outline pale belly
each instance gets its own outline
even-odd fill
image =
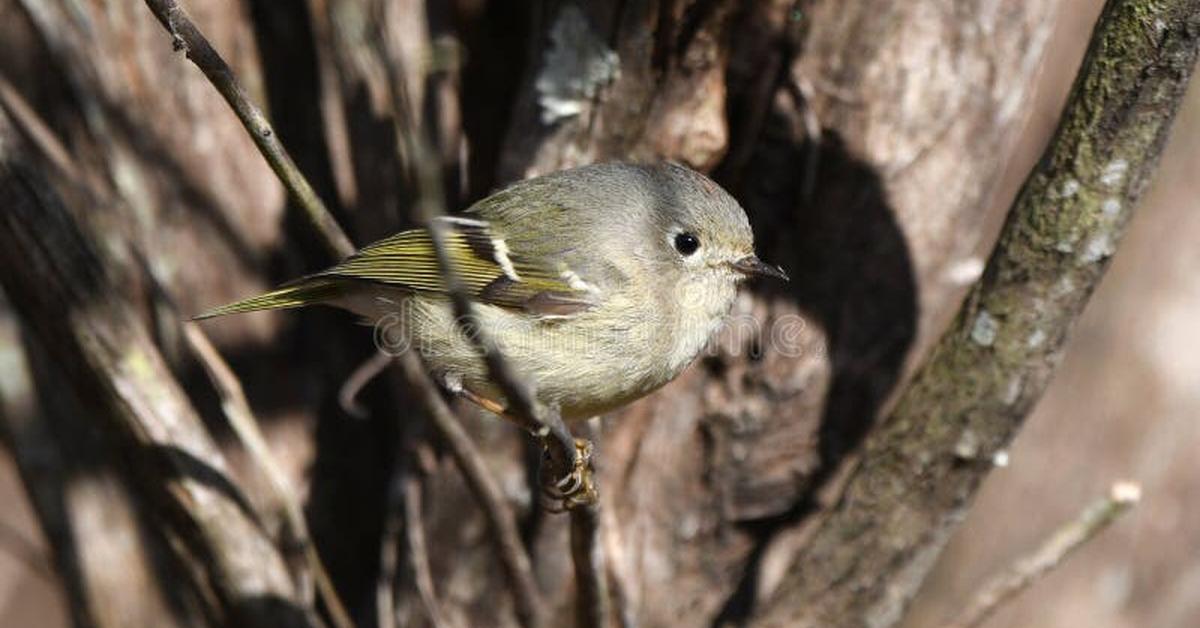
[[[655,318],[662,315],[651,306],[632,303],[600,313],[586,312],[566,320],[539,320],[491,305],[476,305],[476,311],[488,336],[496,342],[511,365],[532,383],[540,402],[557,405],[565,420],[579,420],[606,413],[653,392],[675,378],[697,355],[721,320],[718,316],[702,325],[687,326],[687,335],[667,332],[679,326]],[[457,330],[449,304],[445,300],[406,295],[393,301],[378,300],[341,304],[377,322],[375,327],[391,326],[390,333],[404,336],[393,348],[419,351],[431,371],[451,388],[458,385],[487,398],[501,402],[502,396],[490,382],[485,366],[472,346]]]
[[[588,314],[562,321],[534,320],[493,306],[480,306],[478,310],[484,328],[513,366],[533,384],[540,401],[558,406],[565,420],[584,419],[610,411],[645,395],[662,386],[679,373],[663,364],[664,348],[639,330],[646,329],[631,319],[608,321],[602,325]],[[453,343],[438,342],[422,349],[422,355],[431,368],[449,377],[461,377],[462,384],[474,392],[495,399],[502,397],[488,379],[485,367],[461,335],[448,333],[453,324],[446,307],[437,304],[416,309],[428,313],[412,317],[413,330],[435,331],[422,337],[453,338]]]

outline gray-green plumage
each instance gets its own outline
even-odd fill
[[[531,380],[541,401],[558,404],[566,419],[583,418],[616,408],[669,382],[699,353],[731,307],[739,280],[750,274],[783,274],[753,256],[753,238],[744,212],[734,199],[709,179],[680,165],[664,164],[649,166],[609,163],[571,169],[520,182],[477,203],[460,216],[444,218],[450,255],[460,280],[476,302],[481,323],[516,368]],[[367,317],[394,347],[414,347],[445,382],[498,401],[499,397],[470,343],[457,332],[427,231],[420,229],[401,233],[368,246],[336,266],[263,295],[218,308],[199,317],[324,303],[346,308]]]

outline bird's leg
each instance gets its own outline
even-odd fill
[[[520,426],[521,422],[506,413],[506,407],[499,403],[491,399],[480,396],[464,388],[460,387],[457,389],[450,389],[459,396],[487,411],[497,415],[504,419],[519,424]]]
[[[442,383],[446,390],[511,423],[535,436],[540,434],[530,425],[530,421],[521,418],[510,413],[506,406],[497,401],[480,395],[466,388],[459,379],[445,376]]]
[[[549,431],[541,437],[544,451],[538,475],[543,495],[551,502],[546,509],[551,512],[563,512],[582,506],[595,504],[598,500],[598,493],[594,480],[593,454],[595,449],[589,440],[572,437],[556,407],[550,407],[542,419]]]
[[[495,400],[481,396],[465,388],[450,389],[454,394],[499,417],[511,423],[537,438],[542,438],[546,430],[541,428],[537,423],[531,425],[531,421],[509,412],[508,407]]]
[[[594,471],[592,460],[594,448],[590,440],[575,437],[572,441],[573,460],[569,471],[563,472],[556,468],[550,449],[551,445],[544,443],[545,448],[538,474],[543,497],[547,500],[545,507],[548,512],[557,513],[565,512],[580,506],[592,505],[598,501],[598,493],[594,480]]]
[[[556,408],[548,409],[545,428],[536,432],[529,429],[529,422],[513,416],[504,405],[496,401],[479,395],[461,386],[446,386],[454,393],[485,410],[529,431],[542,442],[543,456],[538,474],[543,496],[553,503],[546,508],[551,512],[564,512],[578,506],[593,504],[598,500],[598,495],[593,476],[592,458],[594,447],[589,440],[572,437]]]

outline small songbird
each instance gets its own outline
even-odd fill
[[[479,323],[518,372],[530,381],[540,402],[557,405],[566,421],[596,416],[646,395],[674,379],[699,354],[730,311],[740,280],[756,275],[788,279],[782,270],[758,260],[745,211],[731,196],[709,178],[677,164],[642,165],[607,163],[570,169],[519,182],[480,201],[460,215],[442,217],[447,252],[461,284],[472,300]],[[434,374],[450,387],[503,408],[504,403],[476,349],[457,327],[428,229],[404,231],[367,246],[332,268],[298,279],[268,293],[214,309],[196,318],[326,303],[351,310],[383,330],[388,347],[416,349]]]

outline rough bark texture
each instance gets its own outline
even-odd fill
[[[0,282],[53,369],[54,383],[92,417],[85,423],[104,434],[97,439],[73,438],[63,432],[68,426],[50,426],[75,453],[103,460],[105,447],[120,451],[120,457],[109,460],[109,471],[124,471],[123,479],[140,500],[138,514],[147,518],[149,527],[175,544],[173,578],[191,578],[189,594],[211,597],[190,602],[203,604],[208,621],[301,627],[310,623],[297,598],[284,561],[243,495],[228,479],[226,463],[134,311],[113,286],[118,277],[134,278],[96,248],[102,233],[79,228],[20,147],[14,128],[0,117],[0,202],[5,208],[0,227]],[[130,581],[113,587],[109,577],[86,566],[96,548],[80,547],[77,556],[90,580],[83,580],[76,594],[85,596],[76,617],[87,623],[114,625],[135,619],[116,611]],[[89,507],[77,500],[96,501],[103,489],[88,497],[86,484],[63,482],[72,521],[87,528],[94,524],[78,518],[87,516]],[[102,489],[106,484],[103,464],[92,479]],[[109,512],[134,514],[118,505],[106,507]],[[77,417],[67,425],[83,426]]]
[[[1153,171],[1200,52],[1200,2],[1113,1],[1104,9],[1057,135],[1017,199],[981,281],[971,291],[964,306],[883,425],[864,443],[861,466],[855,471],[840,502],[821,524],[761,617],[765,626],[887,626],[897,622],[993,463],[993,455],[1005,447],[1044,390],[1060,360],[1064,339],[1098,282]]]
[[[1012,264],[994,260],[982,286],[906,397],[891,401],[915,364],[929,352],[979,273],[1009,204],[1000,186],[1059,2],[825,0],[456,0],[345,0],[192,2],[184,5],[270,116],[280,139],[358,245],[408,224],[413,200],[413,157],[397,139],[421,125],[432,132],[454,209],[516,178],[601,159],[674,159],[713,173],[748,209],[763,257],[790,270],[792,284],[755,287],[738,300],[734,321],[699,363],[661,392],[597,423],[602,530],[617,621],[629,626],[707,625],[750,620],[846,625],[894,621],[964,507],[994,448],[1006,441],[1049,374],[1067,323],[1106,263],[1165,126],[1116,133],[1177,94],[1149,87],[1182,84],[1197,31],[1165,26],[1111,41],[1125,60],[1105,69],[1115,74],[1147,61],[1163,71],[1089,87],[1103,101],[1066,134],[1100,132],[1070,153],[1054,154],[1022,196],[1020,211],[1054,190],[1058,209],[1009,224]],[[127,239],[187,313],[240,297],[329,262],[231,114],[140,3],[0,0],[0,36],[15,52],[0,56],[0,69],[62,140],[90,185],[47,171],[51,186],[81,210],[88,195],[112,196],[81,220],[81,250]],[[339,387],[372,351],[370,334],[345,315],[321,310],[249,316],[205,324],[230,360],[307,497],[311,527],[322,555],[358,625],[513,625],[517,616],[480,507],[394,377],[364,388],[359,410],[338,402]],[[554,626],[576,615],[567,521],[540,510],[533,482],[537,455],[512,428],[482,413],[466,412],[467,425],[504,495],[522,517],[522,533]],[[112,301],[137,304],[93,313],[157,363],[178,422],[219,416],[212,394],[181,350],[171,312],[139,280],[109,282]],[[70,328],[45,298],[19,310],[31,329]],[[864,438],[880,413],[892,416],[864,449]],[[115,253],[135,279],[143,262]],[[95,465],[110,472],[117,459],[101,451]],[[34,298],[5,279],[10,300]],[[1035,306],[1068,308],[1046,319]],[[1027,357],[1035,372],[1012,379]],[[36,351],[66,356],[49,341]],[[1195,6],[1181,1],[1121,5]],[[232,475],[256,503],[254,487]],[[1036,278],[1040,293],[1018,290]]]
[[[723,73],[727,88],[703,93],[729,114],[726,154],[715,174],[748,207],[763,256],[800,275],[790,285],[749,296],[738,306],[738,323],[709,358],[674,385],[607,422],[602,444],[603,482],[628,558],[628,579],[636,615],[651,626],[738,619],[762,593],[761,560],[773,531],[810,513],[815,490],[830,478],[840,458],[854,447],[899,378],[918,330],[937,325],[964,288],[974,277],[948,280],[995,224],[990,194],[1021,120],[1017,112],[1036,70],[1051,8],[1049,2],[975,6],[984,19],[975,24],[947,3],[775,3],[659,3],[668,16],[679,10],[696,35],[689,39],[667,39],[668,61],[653,95],[637,92],[642,77],[655,71],[652,41],[671,25],[645,19],[648,3],[626,3],[620,18],[592,19],[595,37],[619,53],[620,73],[581,114],[547,129],[534,127],[543,106],[529,93],[518,103],[506,156],[533,155],[524,169],[510,172],[501,163],[501,177],[537,172],[582,159],[609,159],[659,146],[662,128],[609,122],[648,101],[643,114],[688,116],[695,108],[695,86],[679,89],[693,98],[669,98],[673,82],[697,80],[702,71]],[[680,148],[705,143],[714,127],[699,125],[658,155],[701,166],[713,163]],[[542,79],[556,42],[546,35],[532,73]],[[715,67],[688,65],[686,51],[706,47]],[[931,54],[947,66],[930,73]],[[554,32],[554,17],[544,17],[543,32]],[[651,592],[671,589],[665,601]],[[816,119],[818,139],[805,118]]]
[[[67,390],[34,390],[35,367],[49,371],[43,378],[58,376],[48,364],[7,365],[4,375],[5,394],[0,411],[0,436],[13,453],[28,497],[41,523],[50,549],[48,567],[59,574],[67,595],[71,620],[78,626],[113,626],[162,621],[167,625],[184,625],[184,618],[198,609],[185,603],[189,593],[179,595],[180,616],[173,622],[163,591],[152,585],[157,577],[151,558],[165,549],[159,536],[138,520],[137,506],[124,485],[110,474],[96,472],[103,462],[96,456],[98,436],[88,414]],[[26,346],[31,356],[41,354],[34,338],[22,337],[11,319],[1,333],[9,344]],[[130,596],[123,594],[131,583],[142,586],[146,595]],[[53,613],[44,608],[35,613],[50,620]],[[119,573],[110,568],[113,564],[123,565]],[[15,394],[22,389],[30,394]]]

